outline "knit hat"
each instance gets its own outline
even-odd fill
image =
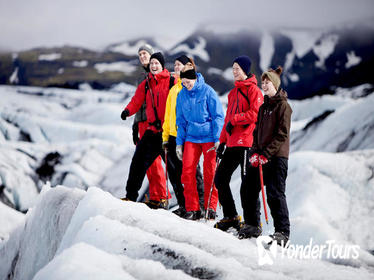
[[[185,65],[189,62],[191,62],[191,59],[189,58],[185,55],[182,55],[178,57],[174,60],[177,60],[183,64],[184,65]]]
[[[143,50],[147,51],[151,56],[154,52],[154,51],[151,45],[150,45],[146,43],[146,44],[143,45],[139,47],[138,52],[138,53]]]
[[[278,68],[274,70],[270,68],[270,69],[262,74],[261,78],[262,82],[265,78],[268,78],[273,84],[277,92],[280,86],[281,82],[280,76],[283,70],[284,69],[280,66],[278,66]]]
[[[164,69],[165,61],[163,56],[161,52],[155,52],[157,53],[153,53],[150,58],[150,62],[153,58],[158,60],[162,66],[162,69]]]
[[[241,68],[246,75],[248,76],[250,72],[251,66],[251,61],[249,57],[244,55],[236,58],[233,62],[234,63],[238,63]]]

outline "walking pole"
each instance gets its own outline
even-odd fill
[[[264,210],[266,223],[268,224],[268,217],[267,213],[266,202],[264,190],[263,175],[262,165],[263,164],[259,163],[259,172],[260,178],[261,188],[263,203]]]
[[[169,195],[168,180],[167,162],[167,149],[165,149],[165,169],[166,185],[166,194],[167,208],[169,208]]]
[[[214,183],[214,180],[217,168],[220,162],[220,158],[217,158],[216,162],[216,166],[214,172],[212,183],[210,188],[208,200],[207,207],[205,214],[205,219],[207,222],[208,218],[208,212],[211,199]]]

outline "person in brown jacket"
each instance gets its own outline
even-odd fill
[[[285,193],[286,181],[288,167],[290,128],[292,110],[287,101],[287,93],[280,86],[281,82],[280,77],[283,68],[279,67],[276,70],[270,69],[262,74],[262,88],[265,94],[264,102],[259,110],[258,117],[255,129],[253,133],[253,144],[252,149],[253,153],[249,159],[250,167],[247,171],[247,178],[248,186],[243,191],[241,195],[247,199],[244,203],[243,208],[243,212],[245,223],[239,231],[239,237],[243,238],[258,237],[262,232],[260,224],[260,213],[257,206],[257,202],[261,188],[260,185],[258,165],[261,164],[263,168],[264,183],[266,186],[267,202],[269,206],[274,223],[275,233],[271,236],[280,245],[285,246],[289,238],[290,230],[289,216]]]

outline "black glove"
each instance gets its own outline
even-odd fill
[[[220,143],[220,144],[217,150],[216,151],[216,157],[222,159],[224,150],[225,148],[225,143]]]
[[[126,119],[130,114],[128,109],[124,109],[126,110],[123,110],[121,114],[121,118],[122,120],[126,120]]]
[[[134,146],[135,144],[136,146],[139,141],[139,130],[138,123],[134,123],[132,127],[132,134]]]
[[[231,123],[230,121],[229,121],[226,126],[226,128],[225,128],[229,135],[233,134],[232,133],[232,130],[234,127]]]

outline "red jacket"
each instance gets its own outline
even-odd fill
[[[225,119],[225,123],[220,136],[220,143],[226,143],[226,147],[251,147],[253,142],[253,132],[257,118],[259,108],[262,104],[264,99],[262,93],[258,87],[256,78],[253,74],[251,77],[243,81],[235,81],[235,87],[230,92],[228,96],[228,105]],[[226,130],[226,126],[229,120],[234,127],[230,136]],[[244,94],[247,98],[247,99],[242,95]]]
[[[131,115],[135,114],[141,107],[145,100],[146,102],[146,110],[147,120],[148,124],[152,123],[156,121],[155,113],[153,107],[153,103],[156,108],[158,118],[163,125],[167,97],[169,93],[170,74],[168,70],[164,69],[163,71],[155,75],[148,73],[149,83],[149,87],[151,88],[153,96],[153,102],[152,101],[151,94],[149,89],[145,92],[146,79],[139,85],[134,95],[129,103],[126,107]],[[153,125],[148,125],[148,129],[150,129],[156,132],[161,130],[157,130]]]

